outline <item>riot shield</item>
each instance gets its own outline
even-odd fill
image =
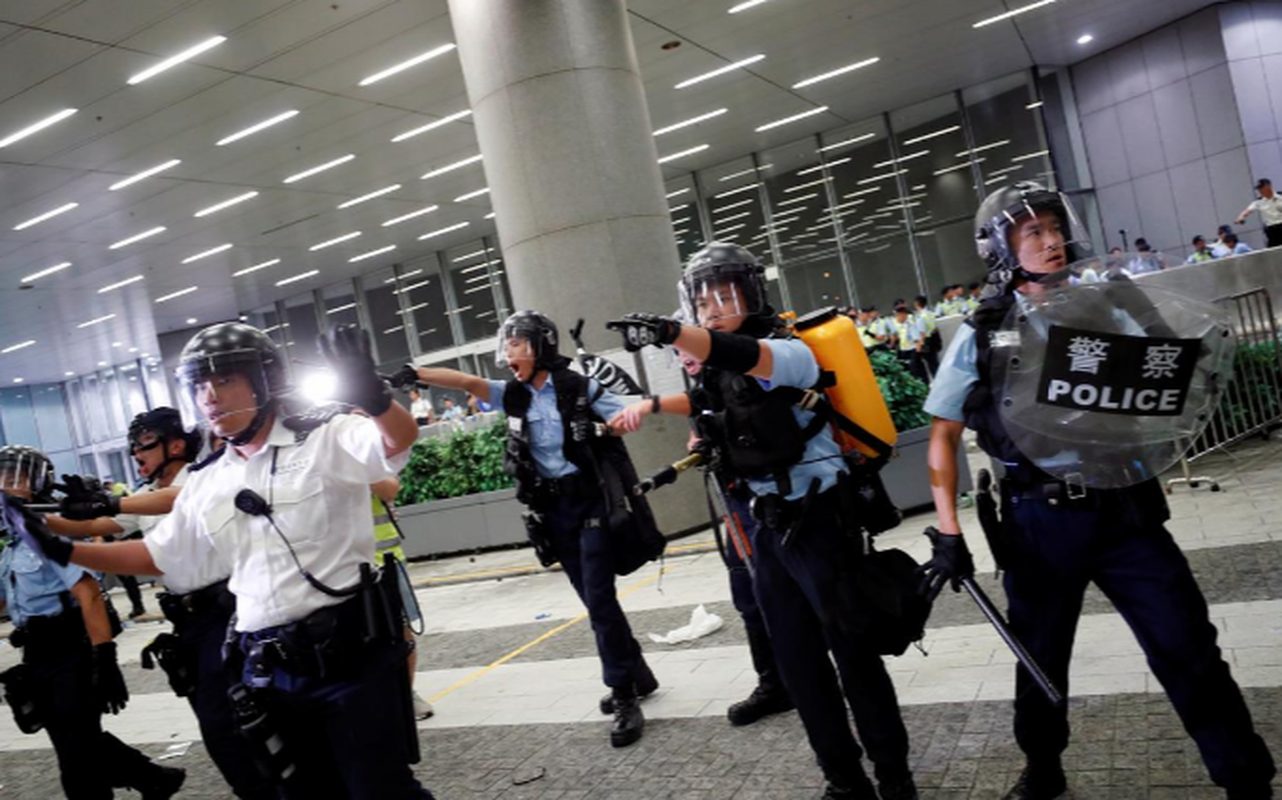
[[[1125,273],[1127,256],[1108,256],[1074,264],[1055,280],[1023,287],[1001,329],[993,336],[993,377],[1001,419],[1015,446],[1039,468],[1071,485],[1104,489],[1134,485],[1159,475],[1178,461],[1207,424],[1230,377],[1235,346],[1228,315],[1216,305],[1163,288],[1130,281]]]

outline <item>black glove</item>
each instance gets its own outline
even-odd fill
[[[357,325],[341,325],[332,329],[328,337],[322,336],[318,341],[319,350],[336,376],[339,389],[337,401],[357,406],[376,418],[387,412],[394,400],[388,383],[378,375],[371,353],[368,336]]]
[[[407,364],[395,373],[385,377],[393,388],[403,390],[416,386],[419,383],[417,369],[413,364]]]
[[[975,569],[972,556],[962,535],[945,535],[932,526],[925,529],[924,534],[932,542],[932,556],[930,560],[917,568],[917,573],[921,578],[917,592],[932,602],[936,599],[945,584],[951,581],[954,592],[961,591],[961,580],[973,577]]]
[[[68,520],[85,521],[103,517],[113,517],[121,513],[120,498],[110,491],[103,488],[96,478],[85,479],[81,476],[64,474],[62,489],[66,495],[60,505],[60,515]]]
[[[51,561],[63,566],[68,565],[73,548],[73,544],[52,534],[49,530],[42,517],[28,510],[21,499],[5,495],[2,502],[7,506],[6,517],[17,511],[20,517],[21,530],[11,531]]]
[[[116,645],[114,641],[92,646],[92,685],[102,713],[117,714],[126,707],[129,697],[128,690],[118,664]]]
[[[623,336],[625,349],[630,352],[638,351],[647,345],[662,346],[672,344],[680,334],[682,325],[678,320],[650,313],[634,313],[625,315],[622,319],[610,321],[605,324],[608,329],[619,331]]]

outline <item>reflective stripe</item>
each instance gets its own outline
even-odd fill
[[[376,551],[379,552],[397,547],[403,543],[403,539],[399,536],[395,536],[395,537],[383,540],[376,541]]]
[[[376,515],[373,520],[375,527],[391,524],[391,517],[387,513],[382,515]]]

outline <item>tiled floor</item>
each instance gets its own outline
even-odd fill
[[[532,569],[529,551],[509,551],[415,565],[413,575],[429,625],[421,643],[418,691],[436,702],[437,717],[420,725],[425,758],[417,771],[440,798],[815,798],[823,786],[795,713],[739,730],[724,722],[725,709],[755,683],[739,621],[732,610],[724,568],[705,537],[684,540],[662,574],[656,564],[619,582],[623,603],[663,687],[643,705],[650,724],[642,743],[622,751],[611,750],[596,702],[603,690],[589,626],[563,574]],[[1217,477],[1224,491],[1174,489],[1171,526],[1205,591],[1226,657],[1246,692],[1263,736],[1282,755],[1282,524],[1282,443],[1252,441],[1228,457],[1209,458],[1196,472]],[[1023,763],[1009,726],[1014,659],[964,596],[946,593],[933,614],[924,655],[914,650],[888,661],[912,736],[912,760],[925,798],[999,798]],[[1121,619],[1098,593],[1091,594],[1080,629],[1071,683],[1074,741],[1065,757],[1076,798],[1220,798]],[[165,623],[132,625],[119,641],[134,698],[124,713],[107,721],[109,730],[155,754],[171,743],[199,739],[188,705],[168,692],[162,676],[138,669],[137,653]],[[47,737],[21,735],[6,713],[0,713],[0,798],[59,796]],[[683,625],[698,603],[724,618],[724,628],[703,639],[679,646],[655,645],[645,636]],[[165,763],[188,767],[191,776],[181,797],[228,796],[197,741],[188,753]],[[931,518],[920,514],[879,541],[924,559],[929,545],[919,532]],[[980,536],[970,537],[981,569],[993,568]],[[0,644],[0,670],[17,660],[17,652]],[[986,574],[981,582],[1001,605],[1001,588]],[[513,651],[545,635],[546,639],[496,666]],[[469,575],[497,571],[503,579],[472,580]],[[966,511],[962,526],[978,533],[972,512]]]

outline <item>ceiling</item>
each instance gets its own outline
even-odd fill
[[[423,181],[418,176],[479,153],[470,118],[461,118],[395,144],[391,138],[468,108],[457,52],[448,52],[368,86],[361,79],[453,40],[446,0],[0,0],[0,140],[65,108],[77,113],[0,149],[0,350],[34,339],[31,346],[0,354],[0,385],[52,381],[158,351],[156,335],[217,320],[495,231],[486,196],[455,200],[486,185],[478,162]],[[655,129],[724,107],[728,113],[659,137],[660,156],[707,144],[702,152],[663,165],[668,179],[1028,67],[1065,65],[1100,52],[1208,5],[1202,0],[1065,0],[977,30],[971,24],[1024,3],[989,0],[773,0],[727,15],[735,0],[632,0],[627,6]],[[128,78],[215,34],[227,41],[135,86]],[[759,53],[767,57],[747,67],[678,91],[675,83]],[[802,89],[789,88],[805,79],[874,56],[881,62]],[[288,110],[297,115],[221,147],[215,142]],[[821,106],[830,110],[760,134],[758,125]],[[182,162],[115,192],[109,186],[175,158]],[[286,178],[351,154],[354,159],[287,184]],[[78,206],[16,232],[14,226],[72,202]],[[24,277],[68,261],[72,265],[20,289]],[[397,183],[401,188],[341,210],[338,205]],[[251,192],[257,196],[199,217],[195,213]],[[434,205],[439,208],[390,226],[382,223]],[[119,242],[163,225],[164,230],[127,246]],[[418,236],[463,223],[468,225],[422,242]],[[314,270],[317,275],[279,287],[276,282]],[[321,249],[315,245],[358,231],[360,235]],[[271,265],[236,278],[234,272],[278,259]],[[354,263],[351,258],[394,245],[393,249]],[[1097,38],[1086,48],[1074,42],[1085,31]],[[103,293],[105,287],[140,276],[140,280]],[[231,248],[190,260],[227,243]]]

